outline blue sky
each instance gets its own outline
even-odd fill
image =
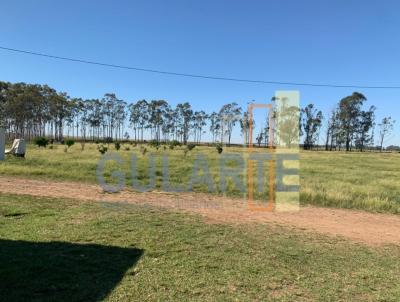
[[[0,12],[0,46],[9,47],[116,64],[196,74],[279,81],[386,86],[399,86],[400,20],[400,1],[217,1],[32,1],[2,1]],[[400,90],[341,89],[241,83],[185,78],[106,68],[5,52],[0,50],[0,80],[15,82],[45,83],[74,97],[99,98],[108,91],[129,102],[141,99],[166,99],[173,105],[183,101],[191,102],[195,110],[217,111],[224,103],[235,101],[244,106],[248,101],[267,102],[277,90],[300,90],[302,106],[312,102],[327,114],[341,98],[357,90],[368,97],[367,105],[377,106],[377,119],[390,115],[398,121],[394,134],[388,139],[387,144],[400,144]]]

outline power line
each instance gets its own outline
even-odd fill
[[[367,89],[400,89],[400,86],[379,86],[357,85],[348,85],[326,84],[307,83],[295,82],[284,82],[276,81],[258,80],[235,78],[206,75],[193,74],[176,72],[158,70],[154,69],[143,68],[112,64],[93,61],[52,55],[25,50],[11,48],[0,46],[1,50],[43,57],[61,60],[81,63],[101,66],[115,68],[139,71],[144,72],[168,75],[177,76],[206,79],[227,81],[251,83],[280,85],[299,86],[321,87],[336,88],[344,88]]]

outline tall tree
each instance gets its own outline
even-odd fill
[[[178,117],[180,128],[180,135],[181,133],[183,143],[186,145],[189,137],[190,123],[192,119],[193,112],[191,106],[188,102],[184,102],[186,103],[178,104],[176,108],[178,113]]]
[[[163,124],[163,119],[166,111],[168,107],[168,103],[166,101],[162,100],[154,100],[149,103],[149,124],[151,128],[153,135],[153,139],[159,143],[161,140],[161,131]]]
[[[380,152],[382,152],[383,148],[384,139],[391,133],[394,127],[395,120],[392,119],[392,117],[384,117],[381,122],[382,123],[378,124],[379,130]]]
[[[357,148],[362,152],[366,146],[367,146],[373,143],[373,129],[375,124],[374,120],[375,118],[375,114],[374,114],[376,107],[372,106],[366,111],[361,111],[358,121],[357,126],[355,143]]]
[[[244,138],[244,142],[247,146],[249,144],[250,138],[250,128],[254,129],[254,119],[250,120],[249,113],[248,111],[245,111],[243,114],[242,118],[240,120],[240,124],[241,132]]]
[[[212,142],[215,143],[221,127],[220,119],[218,113],[214,112],[209,116],[210,122],[210,131],[212,134]]]
[[[203,111],[198,111],[194,112],[193,117],[193,126],[194,140],[196,143],[200,143],[203,131],[204,126],[206,125],[206,120],[207,122],[208,115],[202,110]]]
[[[146,100],[143,99],[131,105],[130,105],[129,109],[130,111],[130,115],[129,119],[135,133],[135,140],[139,140],[139,136],[140,137],[140,141],[143,141],[144,137],[144,130],[149,120],[149,106]]]
[[[290,105],[287,98],[281,98],[279,104],[274,111],[274,124],[275,131],[277,135],[277,144],[291,149],[293,145],[299,145],[299,131],[300,109],[296,106]]]
[[[237,103],[233,102],[232,103],[226,104],[221,107],[219,114],[220,118],[222,127],[221,136],[226,135],[228,136],[228,146],[230,146],[232,133],[233,129],[236,124],[240,119],[240,117],[242,110],[238,105]],[[221,142],[223,142],[223,137],[221,137]]]
[[[343,129],[345,139],[346,151],[350,151],[351,147],[351,143],[357,130],[358,126],[358,120],[361,113],[361,108],[366,98],[364,95],[358,92],[354,92],[353,94],[342,99],[339,104],[339,114],[338,116],[340,120],[342,131]]]
[[[323,119],[322,111],[316,109],[313,104],[309,104],[301,110],[302,115],[301,116],[301,123],[304,134],[304,149],[312,149],[313,145],[314,145],[317,138],[317,134],[322,124],[322,117]]]

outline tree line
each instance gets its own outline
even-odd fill
[[[363,150],[375,146],[376,140],[381,150],[386,139],[393,130],[394,120],[390,117],[386,117],[377,124],[375,120],[375,106],[364,109],[366,98],[362,93],[356,92],[341,99],[333,111],[326,116],[311,103],[301,109],[293,108],[268,113],[256,132],[255,122],[250,120],[249,113],[234,102],[223,105],[219,111],[208,113],[202,110],[196,112],[188,102],[179,103],[174,107],[164,100],[140,100],[129,104],[112,93],[106,93],[102,99],[91,99],[73,98],[64,92],[59,92],[46,85],[0,82],[0,110],[2,127],[6,129],[9,138],[22,137],[29,139],[40,136],[46,136],[57,141],[62,141],[66,136],[86,140],[99,140],[103,139],[144,141],[149,138],[158,143],[175,140],[185,144],[190,141],[199,144],[204,140],[204,134],[209,132],[212,143],[231,143],[234,128],[239,126],[245,144],[250,143],[250,127],[254,134],[256,146],[268,146],[272,135],[280,130],[274,128],[272,121],[285,121],[287,130],[284,132],[289,143],[299,132],[301,139],[300,143],[306,149],[313,149],[320,141],[324,141],[326,150]],[[325,119],[326,127],[325,134],[321,130]],[[127,129],[131,129],[132,138],[129,134]],[[300,125],[295,130],[293,125]],[[275,103],[273,97],[270,102]],[[293,124],[293,117],[297,119]]]

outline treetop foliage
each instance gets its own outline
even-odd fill
[[[59,142],[64,141],[64,136],[73,139],[100,141],[110,143],[131,137],[126,130],[130,128],[133,134],[131,140],[145,142],[146,138],[157,144],[168,143],[172,148],[180,144],[200,144],[206,131],[210,134],[212,143],[230,144],[234,128],[239,124],[244,143],[248,144],[250,140],[250,129],[255,130],[255,122],[249,120],[249,113],[234,102],[223,105],[219,111],[208,113],[202,110],[196,112],[188,102],[179,103],[174,108],[165,100],[149,100],[142,99],[129,104],[112,93],[106,93],[102,99],[91,99],[71,98],[66,92],[59,92],[46,85],[0,82],[0,122],[5,127],[9,136],[26,138],[47,137]],[[373,105],[366,109],[364,105],[367,99],[362,93],[356,92],[341,99],[334,110],[324,118],[322,111],[317,109],[313,103],[296,112],[287,107],[286,113],[274,111],[266,116],[258,131],[253,134],[257,144],[267,146],[274,139],[270,135],[279,130],[270,127],[270,120],[286,119],[285,127],[286,139],[290,143],[303,144],[305,149],[312,149],[319,141],[324,140],[326,150],[344,149],[349,150],[356,149],[362,150],[374,144],[375,114],[376,109]],[[385,140],[393,129],[394,120],[387,116],[378,126],[378,143],[383,146]],[[327,131],[322,135],[321,129],[325,121]],[[299,142],[294,139],[300,135],[303,140]],[[292,118],[288,118],[289,114],[293,117],[298,116],[296,121]],[[295,124],[300,124],[299,128],[293,129]]]

